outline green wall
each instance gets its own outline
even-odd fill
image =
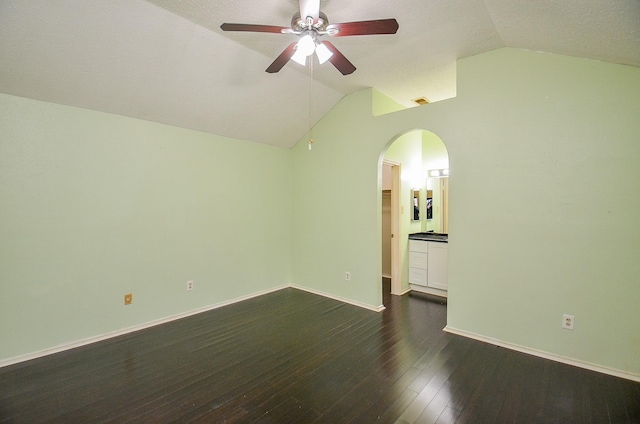
[[[0,361],[150,322],[290,283],[291,151],[113,115],[0,94],[0,341]],[[123,306],[124,293],[133,293],[133,305]],[[186,280],[195,280],[195,290],[186,292]]]
[[[380,150],[372,149],[369,137],[372,130],[372,120],[371,91],[366,90],[344,98],[313,129],[315,143],[312,150],[308,150],[307,139],[301,140],[293,149],[293,170],[292,183],[293,191],[292,249],[294,284],[375,307],[381,306],[381,291],[371,283],[381,278],[381,216],[374,211],[381,211],[381,174],[378,169],[381,162]],[[345,282],[345,271],[351,272],[351,282]]]
[[[450,274],[452,282],[448,326],[575,359],[640,375],[640,260],[640,227],[638,220],[640,196],[633,195],[640,181],[640,69],[588,60],[506,49],[460,61],[458,93],[460,133],[451,138],[450,159],[456,174],[452,175],[450,231],[452,235]],[[563,312],[576,316],[574,332],[560,327]]]
[[[513,49],[501,49],[459,61],[457,98],[375,117],[371,116],[372,91],[361,91],[345,98],[314,129],[314,151],[308,152],[304,139],[293,151],[293,277],[294,283],[375,306],[380,305],[380,219],[379,166],[382,153],[397,137],[414,128],[428,129],[441,138],[447,147],[452,174],[450,178],[449,300],[448,326],[456,330],[640,376],[640,260],[640,226],[637,219],[640,199],[635,193],[640,177],[640,68]],[[575,314],[575,331],[561,329],[562,313]],[[343,271],[352,271],[352,282],[344,282]]]

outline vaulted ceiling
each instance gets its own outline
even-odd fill
[[[412,105],[411,99],[424,96],[433,102],[455,96],[456,60],[502,47],[514,47],[630,65],[640,66],[640,0],[407,0],[401,1],[321,0],[321,9],[333,23],[396,17],[400,27],[396,35],[340,37],[331,40],[358,69],[352,75],[344,76],[328,63],[314,66],[312,81],[308,69],[290,61],[278,74],[268,74],[264,70],[296,36],[281,34],[222,32],[219,27],[223,21],[288,26],[298,7],[298,0],[108,0],[0,0],[0,92],[159,122],[225,136],[284,147],[292,147],[308,130],[310,109],[313,113],[312,121],[318,120],[345,95],[371,86],[407,107]]]

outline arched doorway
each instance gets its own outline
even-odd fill
[[[408,278],[408,256],[407,247],[409,234],[428,231],[441,232],[448,231],[448,203],[443,203],[445,196],[448,200],[448,181],[449,159],[445,144],[435,133],[422,129],[416,129],[402,133],[390,140],[381,157],[380,176],[382,182],[381,201],[382,207],[391,209],[382,211],[382,221],[381,228],[383,244],[381,248],[383,257],[383,266],[390,264],[389,268],[383,268],[382,275],[391,279],[390,284],[386,285],[393,295],[403,295],[409,291]],[[393,178],[397,172],[395,186],[390,184],[387,178]],[[384,172],[386,166],[391,166],[392,173]],[[446,177],[445,191],[440,183]],[[439,176],[431,175],[434,171],[440,172]],[[390,198],[389,203],[384,202],[386,197]],[[388,218],[390,223],[383,222]]]

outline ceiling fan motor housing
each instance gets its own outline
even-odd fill
[[[318,20],[314,24],[313,22],[310,29],[305,19],[301,18],[300,12],[296,12],[293,16],[291,22],[291,28],[296,32],[300,32],[311,29],[317,31],[325,31],[328,25],[329,25],[329,21],[327,17],[323,12],[319,12]]]

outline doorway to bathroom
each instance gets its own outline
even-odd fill
[[[448,178],[433,178],[435,171],[448,173],[449,165],[448,152],[442,140],[435,134],[427,130],[417,129],[399,135],[390,141],[382,158],[381,173],[381,204],[382,262],[381,274],[383,279],[382,290],[383,298],[389,293],[395,295],[402,295],[410,291],[408,280],[408,238],[409,234],[431,231],[438,233],[448,232]]]

